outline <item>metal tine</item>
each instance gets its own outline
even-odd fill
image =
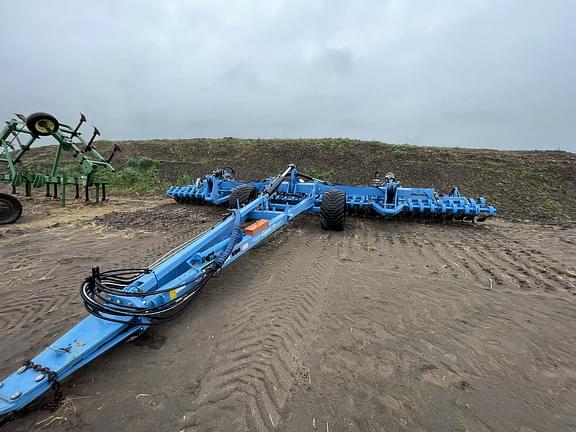
[[[87,120],[84,114],[81,111],[80,115],[80,119],[77,125],[73,131],[71,133],[71,138],[75,137],[76,136],[80,134],[78,132],[83,123]]]
[[[84,153],[85,153],[91,150],[93,146],[94,140],[95,142],[96,137],[100,135],[100,131],[98,130],[96,126],[93,126],[94,130],[93,129],[93,134],[85,148],[83,152]]]

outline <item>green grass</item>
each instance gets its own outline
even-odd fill
[[[111,180],[111,185],[115,188],[123,191],[143,193],[148,192],[155,192],[164,191],[170,184],[160,179],[159,175],[160,167],[159,161],[147,157],[131,159],[121,168],[105,176]]]
[[[336,175],[335,171],[331,170],[326,170],[315,168],[306,168],[302,170],[306,174],[318,179],[323,180],[330,182],[334,182]]]

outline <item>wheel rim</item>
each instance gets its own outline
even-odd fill
[[[34,123],[34,126],[37,131],[41,133],[50,133],[55,130],[55,123],[52,121],[48,119],[40,119]]]

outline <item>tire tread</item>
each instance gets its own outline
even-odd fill
[[[232,191],[229,197],[229,208],[236,208],[238,201],[241,207],[249,203],[255,198],[257,194],[257,190],[254,186],[248,185],[241,185]]]
[[[346,203],[346,195],[343,191],[337,190],[329,190],[324,193],[321,205],[320,213],[321,221],[321,225],[323,229],[339,231],[344,230]]]

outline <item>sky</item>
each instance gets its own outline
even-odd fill
[[[0,119],[9,119],[15,113],[50,112],[64,123],[75,124],[81,110],[97,126],[105,139],[222,137],[227,136],[253,138],[345,137],[422,145],[515,149],[558,149],[576,151],[576,0],[136,0],[25,0],[4,5],[0,30]]]

